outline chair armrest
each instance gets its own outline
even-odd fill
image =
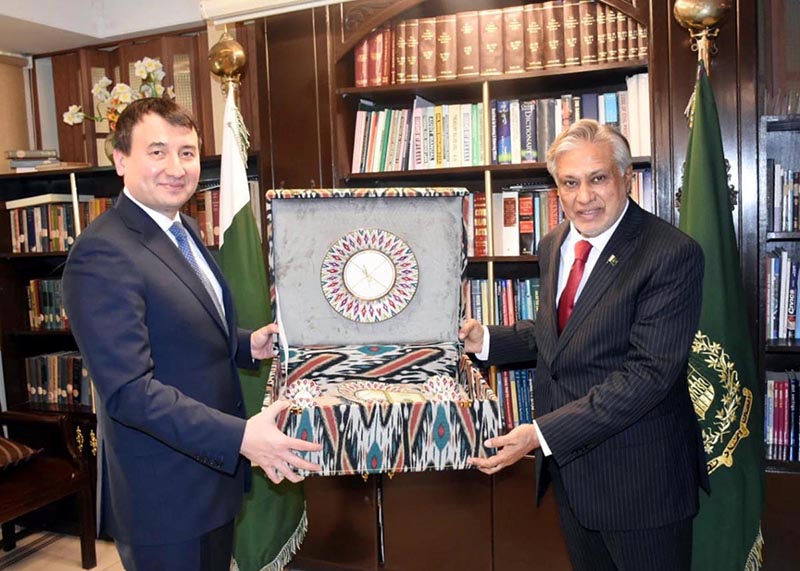
[[[71,423],[67,415],[29,411],[0,411],[0,425],[15,426],[37,426],[44,427],[59,434],[60,439],[67,451],[72,461],[79,469],[85,469],[85,462],[77,448],[74,436],[70,433]]]

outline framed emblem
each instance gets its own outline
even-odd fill
[[[417,290],[419,279],[419,269],[415,255],[406,242],[391,232],[375,228],[355,230],[344,235],[329,247],[322,261],[320,276],[323,295],[333,309],[342,316],[355,322],[374,323],[391,319],[408,306]]]

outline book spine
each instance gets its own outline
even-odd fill
[[[459,78],[464,77],[474,77],[480,75],[479,47],[480,49],[478,11],[468,11],[456,13],[457,35],[456,43],[458,56],[457,59],[457,75]]]
[[[368,39],[368,71],[367,80],[368,86],[380,86],[383,69],[384,46],[383,45],[384,36],[381,29],[371,33]]]
[[[532,192],[520,192],[519,197],[519,255],[534,255],[534,218],[533,220],[534,209],[533,205],[534,199]]]
[[[510,105],[509,100],[502,100],[497,102],[497,164],[511,164],[512,160],[511,145]]]
[[[455,79],[457,76],[457,56],[458,52],[456,36],[457,38],[456,14],[436,16],[436,79],[440,80]]]
[[[598,2],[596,11],[597,47],[598,63],[604,63],[608,61],[608,50],[607,27],[607,23],[605,6]]]
[[[395,69],[395,78],[397,84],[405,84],[407,79],[406,74],[407,70],[406,57],[406,39],[407,21],[401,21],[396,25],[395,32],[395,47],[394,51]]]
[[[503,9],[503,51],[504,73],[520,73],[525,71],[524,19],[523,6],[512,6]]]
[[[488,225],[487,216],[486,195],[482,192],[474,193],[473,208],[474,238],[475,256],[480,257],[488,256]]]
[[[606,20],[607,60],[609,62],[614,62],[618,61],[617,19],[617,11],[609,6],[605,5]]]
[[[618,61],[626,61],[629,59],[628,54],[628,17],[624,14],[620,12],[617,12],[617,24],[616,28],[617,38],[617,43]]]
[[[544,38],[544,65],[545,69],[550,69],[564,66],[563,19],[563,0],[549,0],[543,4],[544,8],[543,18]]]
[[[627,26],[627,37],[628,41],[627,46],[628,60],[639,60],[638,47],[638,27],[637,22],[632,18],[628,17],[626,18]]]
[[[355,87],[368,87],[369,65],[368,39],[366,38],[357,44],[354,50],[354,63]]]
[[[573,67],[581,64],[580,20],[580,11],[579,0],[564,0],[563,5],[563,26],[564,64],[565,67]]]
[[[423,82],[436,81],[436,17],[419,18],[419,81]]]
[[[580,0],[579,5],[580,31],[580,59],[581,65],[591,65],[597,63],[598,59],[597,50],[597,23],[596,19],[597,11],[597,4],[595,0]]]
[[[502,74],[504,69],[503,54],[503,32],[502,23],[503,13],[501,9],[479,10],[480,40],[479,56],[480,66],[480,74],[488,76]]]
[[[544,40],[543,17],[543,8],[542,4],[528,4],[523,7],[525,54],[525,69],[528,71],[544,69]]]
[[[406,69],[405,74],[407,83],[415,83],[419,81],[419,19],[408,19],[406,23]]]

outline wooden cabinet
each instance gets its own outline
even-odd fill
[[[795,370],[800,366],[800,341],[783,335],[770,333],[772,322],[783,307],[778,296],[777,304],[769,299],[776,296],[777,283],[773,280],[771,287],[767,259],[768,255],[785,250],[791,263],[800,263],[800,233],[789,216],[794,217],[797,209],[791,197],[793,191],[786,193],[783,189],[791,187],[791,180],[785,186],[781,184],[781,169],[792,171],[800,168],[800,116],[764,116],[760,118],[759,189],[759,265],[759,309],[758,356],[759,374],[764,390],[765,415],[769,417],[770,409],[777,410],[791,406],[787,402],[775,409],[766,390],[767,378],[787,378],[786,371]],[[796,548],[799,537],[794,522],[797,516],[800,485],[800,460],[787,461],[788,454],[781,455],[779,446],[768,446],[771,440],[769,431],[765,431],[768,445],[765,484],[765,508],[763,524],[765,568],[780,570],[797,569],[800,564],[800,552]],[[776,415],[767,425],[772,425],[777,436],[780,422]],[[776,309],[770,317],[770,306]]]

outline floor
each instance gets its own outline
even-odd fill
[[[9,552],[0,551],[0,571],[82,571],[80,555],[80,542],[78,537],[62,535],[48,532],[32,534],[17,541],[17,547]],[[97,564],[94,571],[123,571],[123,567],[120,561],[117,551],[112,542],[98,540],[96,544]]]

